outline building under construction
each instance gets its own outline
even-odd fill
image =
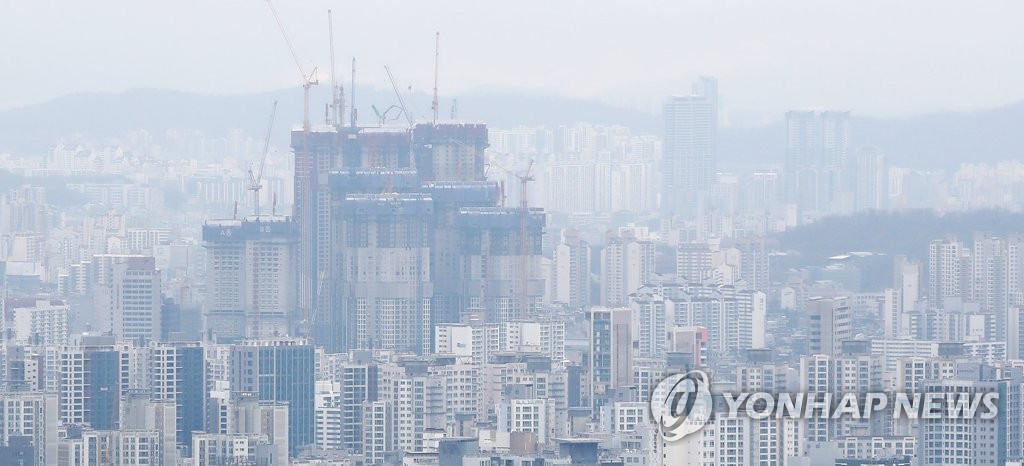
[[[296,267],[297,227],[290,217],[277,215],[255,215],[240,219],[208,220],[202,228],[203,244],[207,251],[209,297],[205,319],[206,338],[211,341],[231,342],[246,338],[263,338],[293,334],[298,328],[301,318],[297,310],[296,284],[293,279]]]
[[[540,244],[545,222],[542,210],[503,207],[499,184],[486,180],[484,150],[487,146],[487,128],[483,124],[431,123],[405,128],[365,128],[337,125],[293,130],[292,145],[295,155],[295,216],[299,237],[299,307],[318,345],[334,352],[358,348],[429,351],[433,324],[458,321],[467,313],[481,314],[496,322],[525,318],[539,306],[544,288],[539,269]]]

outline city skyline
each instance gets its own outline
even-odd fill
[[[288,80],[287,90],[222,99],[180,92],[136,91],[0,112],[0,466],[927,466],[940,465],[1021,466],[1024,461],[1024,172],[1018,108],[931,117],[873,119],[868,112],[986,105],[1017,94],[993,85],[987,97],[972,87],[994,62],[1009,83],[1016,68],[999,59],[1020,45],[996,43],[1019,32],[970,24],[984,9],[963,12],[869,1],[857,6],[821,3],[749,4],[738,15],[729,4],[643,4],[632,8],[597,2],[429,5],[293,3],[231,0],[199,9],[193,1],[147,7],[115,1],[101,6],[54,8],[55,34],[26,33],[43,9],[14,6],[24,23],[1,31],[40,42],[9,50],[19,61],[36,50],[56,68],[87,62],[74,86],[166,83],[215,89],[234,78],[234,92]],[[383,91],[313,71],[328,19],[343,56],[356,36],[388,80]],[[654,98],[656,107],[634,110],[564,98],[537,101],[537,90],[607,101],[620,84]],[[521,90],[503,99],[462,100],[469,82]],[[776,123],[741,129],[733,111],[766,110]],[[923,105],[914,101],[958,82],[963,92]],[[84,24],[96,31],[58,51],[51,47]],[[958,73],[936,77],[934,50]],[[15,99],[38,99],[38,87],[16,87]],[[124,26],[113,33],[101,26],[113,18]],[[230,34],[196,48],[212,32]],[[962,35],[943,33],[954,18]],[[434,41],[411,40],[428,29]]]

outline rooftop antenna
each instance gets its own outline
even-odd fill
[[[438,86],[438,79],[439,75],[438,71],[439,59],[439,32],[435,32],[435,62],[434,71],[435,71],[433,91],[432,109],[433,117],[433,123],[436,124],[438,119],[439,109]]]
[[[336,127],[341,127],[343,124],[345,104],[344,103],[344,92],[343,87],[339,86],[336,79],[333,26],[333,21],[332,10],[328,9],[330,47],[331,75],[332,91],[333,122]]]
[[[457,100],[453,98],[451,107],[450,118],[452,120],[456,120],[457,116]]]

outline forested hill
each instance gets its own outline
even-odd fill
[[[967,244],[971,243],[976,232],[987,232],[997,235],[1024,233],[1024,213],[1001,210],[986,210],[941,214],[928,210],[911,210],[909,211],[864,213],[851,216],[831,217],[775,235],[778,248],[787,254],[774,261],[773,271],[778,273],[785,269],[805,266],[824,265],[830,257],[850,252],[868,252],[890,256],[901,254],[919,260],[927,268],[928,242],[953,234]],[[891,260],[874,261],[881,269],[874,271],[865,270],[866,285],[872,275],[884,282],[885,277],[891,277]]]

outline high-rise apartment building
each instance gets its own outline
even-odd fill
[[[614,390],[629,386],[633,383],[632,330],[632,310],[628,308],[594,308],[588,312],[590,344],[590,395],[592,406],[601,406],[603,398]]]
[[[57,367],[59,392],[58,405],[61,421],[68,424],[87,424],[96,429],[116,429],[119,421],[120,401],[122,390],[121,375],[123,371],[122,354],[113,344],[113,339],[109,337],[84,337],[80,345],[66,348],[60,353]]]
[[[796,203],[802,211],[820,213],[839,213],[852,206],[852,199],[848,199],[850,191],[848,156],[850,141],[850,112],[830,111],[821,112],[805,111],[791,111],[786,113],[786,149],[785,174],[786,198],[788,202]]]
[[[975,236],[973,246],[971,250],[971,287],[967,291],[972,301],[978,304],[981,311],[995,314],[999,316],[1005,315],[1007,304],[1007,270],[1008,262],[1006,239],[982,232],[977,232]]]
[[[24,344],[43,345],[63,345],[68,344],[70,316],[70,306],[63,301],[55,300],[35,300],[31,302],[23,302],[7,299],[6,304],[13,308],[11,312],[12,317],[10,326],[13,331],[14,341]]]
[[[203,227],[203,239],[207,254],[207,266],[208,296],[205,315],[205,339],[229,342],[244,338],[264,338],[278,336],[294,335],[303,316],[298,313],[296,272],[297,226],[288,216],[260,215],[242,219],[210,220]]]
[[[671,320],[668,327],[700,327],[705,328],[707,349],[714,355],[737,352],[754,348],[763,348],[765,340],[765,323],[767,308],[767,298],[764,292],[739,289],[732,285],[705,286],[698,284],[691,285],[663,286],[658,292],[671,302],[666,307],[671,310]]]
[[[693,242],[691,243],[680,243],[676,248],[676,280],[685,283],[700,283],[706,278],[710,277],[712,273],[712,267],[721,260],[716,261],[716,256],[720,254],[716,251],[712,251],[711,247],[708,243],[700,242]]]
[[[287,425],[289,454],[293,455],[303,447],[314,443],[315,380],[313,347],[306,340],[290,338],[252,340],[232,346],[231,361],[231,390],[236,393],[254,393],[260,401],[277,402],[287,402]]]
[[[853,337],[850,306],[846,297],[812,297],[807,300],[806,311],[806,318],[808,333],[808,350],[810,354],[816,354],[833,355],[838,354],[842,342]]]
[[[397,434],[394,402],[387,400],[379,400],[377,401],[369,401],[364,404],[362,421],[363,429],[363,454],[368,464],[383,464],[388,454],[396,449]]]
[[[1006,244],[1006,278],[1007,306],[1024,306],[1024,234],[1007,235]]]
[[[667,306],[671,306],[671,302],[667,302],[664,298],[648,288],[643,288],[630,295],[630,306],[632,310],[633,318],[639,325],[635,326],[638,332],[637,339],[639,344],[637,354],[641,358],[664,358],[668,341]]]
[[[717,129],[718,111],[717,80],[712,77],[701,77],[694,84],[690,95],[668,97],[663,106],[664,128],[661,206],[665,214],[691,216],[696,214],[707,193],[715,181],[717,157]]]
[[[385,365],[380,368],[381,383],[380,394],[381,399],[390,402],[394,409],[395,449],[414,452],[424,451],[427,432],[434,429],[442,429],[445,424],[445,403],[444,394],[445,380],[430,375],[425,366],[409,361],[406,365],[396,364]],[[364,420],[367,413],[367,406],[364,405]],[[364,438],[368,426],[364,423]],[[368,449],[372,446],[364,444],[364,449]]]
[[[590,249],[588,244],[575,229],[563,229],[561,243],[555,247],[552,268],[552,301],[564,303],[573,309],[584,309],[590,306],[591,281],[590,260]]]
[[[880,149],[873,147],[866,147],[858,150],[853,159],[854,199],[854,210],[859,211],[882,210],[887,207],[889,186],[888,179],[888,169],[885,156]]]
[[[970,292],[966,289],[967,285],[965,278],[966,272],[965,268],[969,263],[969,256],[962,243],[954,237],[930,241],[929,248],[928,287],[928,305],[934,308],[943,308],[946,298],[966,296]]]
[[[771,257],[768,247],[763,240],[746,240],[738,242],[735,246],[739,253],[738,278],[745,283],[745,288],[766,293],[770,292],[770,263]]]
[[[95,297],[94,314],[102,323],[98,326],[102,330],[109,329],[118,340],[126,340],[144,344],[150,341],[159,341],[161,334],[161,279],[153,257],[137,255],[95,255],[92,264],[94,281],[92,288]]]
[[[192,444],[192,433],[205,430],[206,412],[206,370],[204,348],[197,342],[175,342],[171,343],[151,343],[149,350],[150,393],[153,400],[169,402],[176,406],[176,442],[185,448],[186,454],[190,451]]]
[[[363,444],[363,407],[365,402],[379,399],[379,367],[369,351],[354,351],[350,353],[342,353],[327,355],[318,353],[318,364],[316,412],[316,442],[318,447],[345,450],[357,453],[362,452]]]
[[[654,273],[656,247],[654,242],[638,238],[634,231],[629,228],[619,232],[611,231],[606,237],[604,248],[601,253],[601,300],[603,305],[610,306],[624,306],[628,304],[628,296],[648,282]]]
[[[979,396],[987,392],[1000,392],[1000,414],[991,419],[976,415],[972,417],[962,416],[925,416],[920,422],[918,438],[918,457],[922,464],[956,464],[997,465],[1006,464],[1008,452],[1013,452],[1013,456],[1017,456],[1021,445],[1019,424],[1020,420],[1020,381],[997,381],[984,377],[957,377],[943,380],[929,380],[922,383],[922,392],[927,393],[943,393],[958,397]]]
[[[58,430],[58,404],[56,394],[50,393],[4,391],[0,396],[0,443],[5,447],[13,447],[19,438],[28,438],[31,445],[31,456],[23,459],[26,464],[48,465],[57,464]]]

